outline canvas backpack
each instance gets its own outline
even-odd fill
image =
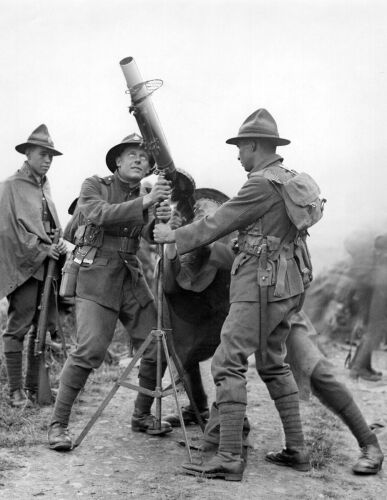
[[[305,231],[318,222],[322,217],[326,199],[320,196],[321,192],[319,186],[309,174],[303,172],[299,173],[293,170],[289,170],[282,166],[280,168],[293,175],[288,176],[277,175],[278,167],[274,170],[268,169],[263,172],[264,177],[268,179],[283,199],[288,216],[299,232]]]

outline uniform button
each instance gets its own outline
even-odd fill
[[[126,260],[124,260],[124,263],[128,264],[128,261]]]
[[[128,228],[126,226],[124,229],[124,232],[127,232],[128,230]]]

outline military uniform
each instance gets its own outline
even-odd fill
[[[299,412],[298,389],[288,365],[284,362],[286,337],[289,331],[288,317],[301,307],[304,289],[303,273],[305,268],[302,257],[306,249],[287,213],[283,197],[271,182],[274,177],[283,184],[295,174],[282,167],[282,158],[275,153],[276,146],[290,144],[287,139],[280,138],[274,118],[264,109],[259,109],[247,118],[240,128],[237,136],[225,142],[239,146],[239,158],[243,167],[248,173],[248,179],[236,196],[224,204],[213,214],[186,226],[179,228],[171,235],[160,227],[155,230],[156,241],[176,242],[178,254],[183,254],[201,246],[206,245],[234,231],[238,231],[238,253],[231,269],[230,298],[230,310],[221,330],[221,341],[212,360],[212,372],[216,386],[216,401],[219,408],[220,430],[220,442],[218,451],[214,459],[204,466],[183,465],[188,474],[204,474],[208,477],[217,477],[236,481],[242,479],[245,462],[242,457],[242,433],[247,401],[246,380],[245,374],[248,366],[248,357],[254,353],[261,362],[261,375],[279,412],[283,424],[288,452],[276,454],[274,461],[301,470],[309,470],[310,466],[304,446],[304,440]]]
[[[152,329],[156,327],[156,310],[153,297],[144,277],[141,264],[136,254],[141,236],[151,239],[150,230],[153,226],[152,215],[142,209],[142,201],[145,191],[140,185],[132,189],[116,174],[103,178],[95,177],[87,178],[83,184],[78,202],[79,209],[86,221],[82,242],[80,248],[89,252],[84,258],[79,270],[76,289],[77,347],[69,356],[61,375],[61,385],[80,389],[83,386],[91,370],[99,367],[112,340],[118,318],[130,334],[134,347],[138,349]],[[140,385],[154,387],[156,377],[155,368],[154,341],[142,356],[139,373]],[[53,420],[67,425],[70,408],[68,403],[64,409],[58,404],[54,411]],[[60,403],[61,391],[58,396]]]
[[[205,245],[235,230],[239,230],[239,252],[235,259],[231,272],[230,299],[230,311],[222,329],[222,341],[213,358],[212,368],[217,390],[217,403],[234,401],[247,404],[245,372],[248,358],[251,354],[259,352],[259,285],[257,275],[259,263],[259,249],[264,237],[267,237],[269,250],[270,284],[268,288],[268,322],[267,358],[270,362],[261,369],[261,374],[273,399],[297,392],[297,387],[289,367],[284,362],[284,345],[289,327],[287,319],[301,305],[301,298],[304,288],[302,277],[294,255],[293,239],[295,235],[295,229],[287,215],[283,200],[263,174],[265,169],[281,169],[282,157],[274,155],[248,174],[249,178],[236,197],[226,203],[213,215],[176,230],[176,243],[179,254],[183,254],[199,246]],[[270,255],[274,255],[284,237],[288,239],[289,244],[285,250],[285,269],[279,269],[279,259],[272,261]],[[279,277],[282,281],[283,289],[281,295],[275,293]]]
[[[12,402],[12,395],[22,393],[22,354],[25,335],[29,332],[27,344],[27,367],[24,387],[32,396],[37,392],[38,362],[34,355],[34,345],[39,314],[38,307],[40,302],[47,259],[52,242],[53,229],[60,229],[60,223],[52,197],[47,176],[36,176],[27,161],[16,173],[0,184],[0,252],[2,256],[0,263],[1,282],[0,287],[0,298],[7,297],[8,303],[8,320],[3,336],[4,351],[6,361],[11,402],[16,406],[23,402],[23,396],[19,401]],[[54,149],[46,125],[41,125],[31,135],[26,143],[16,146],[18,152],[24,154],[27,147],[40,146],[48,150],[53,155],[62,155]],[[56,327],[56,312],[54,294],[52,293],[49,309],[49,330],[54,331]]]
[[[157,324],[156,309],[153,297],[144,276],[141,264],[136,255],[141,236],[152,242],[153,216],[151,209],[144,209],[144,198],[148,192],[140,183],[144,173],[140,163],[148,164],[148,158],[145,152],[141,153],[143,158],[137,162],[139,151],[143,151],[143,138],[134,133],[109,150],[105,160],[113,175],[106,177],[93,176],[84,181],[73,217],[78,223],[75,238],[74,263],[79,265],[75,294],[77,329],[77,347],[69,356],[61,374],[59,390],[48,435],[50,447],[56,450],[69,450],[72,446],[67,427],[73,403],[79,391],[85,384],[92,369],[98,368],[104,360],[108,347],[112,340],[118,318],[130,335],[134,348],[138,349]],[[154,338],[142,356],[139,371],[139,383],[144,389],[155,390],[157,369],[156,344]],[[146,431],[155,421],[149,418],[153,398],[139,392],[135,405],[135,413],[132,419],[132,430]],[[128,155],[137,158],[129,161],[130,168],[137,169],[136,177],[128,182],[121,176],[114,160],[129,149]],[[167,424],[162,430],[168,431],[173,429]],[[77,226],[72,220],[68,226]],[[75,233],[71,228],[66,234]],[[163,372],[166,366],[165,361],[162,367]]]

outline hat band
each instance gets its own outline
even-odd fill
[[[277,137],[279,137],[278,132],[279,131],[274,130],[262,129],[254,128],[248,129],[250,128],[245,128],[247,129],[240,130],[238,134],[238,135],[249,134],[258,134],[269,135]]]

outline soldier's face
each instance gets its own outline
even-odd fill
[[[124,149],[116,159],[116,163],[121,177],[128,182],[135,182],[139,181],[148,173],[150,168],[149,161],[149,155],[142,148],[135,146],[131,146]]]
[[[254,152],[255,150],[254,145],[254,141],[245,141],[241,140],[237,145],[239,150],[238,159],[241,163],[246,172],[250,172],[254,166],[254,161],[255,157]]]
[[[42,176],[47,173],[51,165],[53,156],[51,152],[44,147],[36,146],[28,149],[26,153],[27,159],[33,173],[38,176]]]

